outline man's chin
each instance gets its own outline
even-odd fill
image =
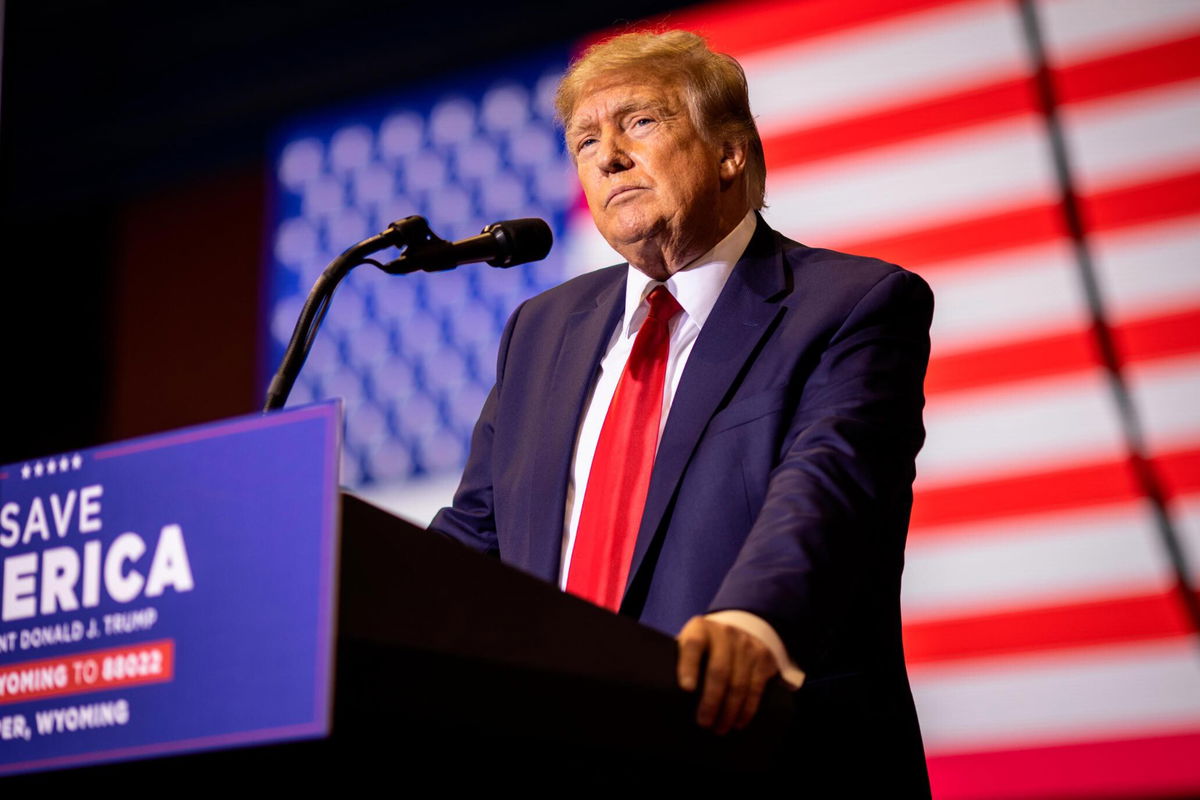
[[[663,227],[662,223],[653,223],[636,222],[613,226],[609,226],[607,230],[600,230],[602,234],[611,247],[619,251],[623,248],[640,248],[653,243],[660,235]]]
[[[646,255],[657,251],[654,237],[649,235],[632,235],[619,238],[606,238],[608,245],[628,261],[635,264],[643,261]]]

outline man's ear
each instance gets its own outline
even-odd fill
[[[731,183],[741,178],[744,173],[747,148],[745,142],[737,141],[727,141],[722,145],[721,158],[719,166],[721,180],[727,184]]]

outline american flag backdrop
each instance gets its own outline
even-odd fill
[[[925,276],[937,296],[926,422],[904,580],[905,643],[936,798],[1148,797],[1200,792],[1200,640],[1177,577],[1198,578],[1200,559],[1200,0],[773,0],[697,7],[652,23],[697,30],[745,66],[768,159],[768,222],[799,241],[892,260]],[[454,487],[468,429],[491,378],[491,359],[503,317],[520,298],[579,271],[617,261],[592,228],[549,119],[545,98],[566,57],[552,53],[534,65],[472,78],[445,90],[339,113],[327,123],[296,125],[280,141],[271,341],[278,353],[295,317],[298,292],[332,254],[397,216],[423,212],[446,239],[470,234],[494,219],[538,213],[554,221],[559,240],[552,261],[522,278],[463,272],[409,280],[371,276],[339,292],[295,401],[339,393],[349,401],[347,480],[411,516],[426,519]],[[488,206],[498,184],[509,205]]]

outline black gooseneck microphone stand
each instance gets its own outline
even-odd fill
[[[405,274],[418,271],[445,271],[467,262],[485,261],[492,266],[504,268],[544,258],[551,248],[553,237],[549,226],[541,219],[519,219],[487,225],[479,236],[452,243],[435,236],[423,216],[410,216],[391,223],[386,230],[351,247],[331,261],[316,281],[307,298],[281,362],[269,385],[263,413],[282,408],[307,357],[336,286],[355,267],[367,262],[390,274]],[[370,259],[370,255],[391,246],[405,249],[400,257],[386,264]]]

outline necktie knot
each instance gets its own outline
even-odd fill
[[[648,317],[664,323],[669,321],[683,309],[664,284],[660,285],[651,291],[647,299],[649,306]]]

